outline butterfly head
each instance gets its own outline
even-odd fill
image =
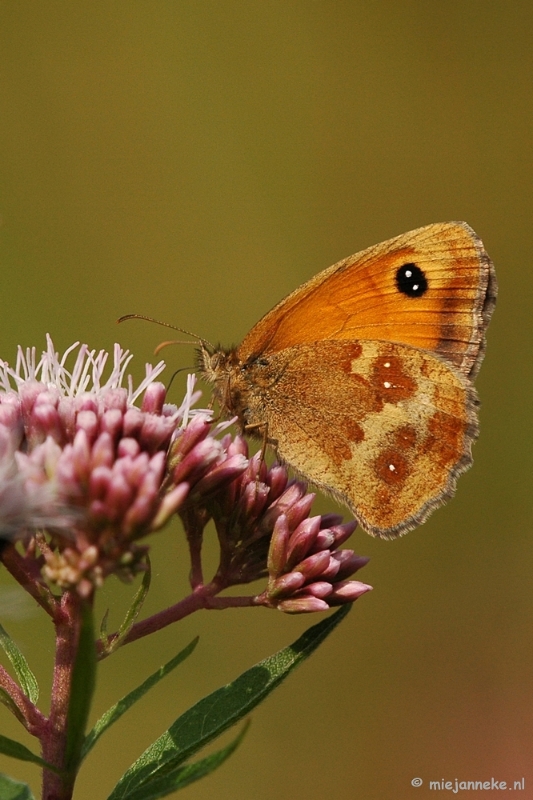
[[[230,415],[238,413],[235,407],[235,393],[234,389],[235,377],[239,370],[239,361],[235,348],[225,349],[219,346],[214,347],[204,341],[200,341],[200,346],[197,351],[197,364],[203,379],[214,387],[214,394],[221,407],[222,413]]]

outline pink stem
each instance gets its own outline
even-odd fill
[[[46,732],[42,739],[42,757],[51,764],[61,769],[65,768],[67,733],[67,720],[70,698],[73,666],[75,662],[79,640],[81,621],[80,597],[75,592],[68,591],[63,594],[61,601],[61,613],[56,616],[56,650],[50,714]],[[77,764],[72,771],[61,776],[44,769],[42,800],[71,800]]]
[[[203,572],[201,556],[203,541],[203,532],[205,524],[199,517],[199,515],[196,511],[188,510],[184,510],[181,516],[187,538],[191,563],[190,576],[190,585],[193,590],[203,585]]]
[[[221,610],[231,607],[248,607],[256,605],[255,596],[229,597],[214,597],[215,592],[221,591],[221,587],[213,583],[197,587],[193,593],[174,605],[157,613],[146,619],[134,624],[125,638],[123,644],[129,643],[155,632],[201,609],[214,609]],[[102,645],[98,641],[98,648],[101,659],[108,654],[103,652]],[[117,634],[113,634],[109,638],[110,643],[116,638]]]
[[[2,552],[1,559],[5,567],[17,581],[50,616],[54,617],[56,606],[56,600],[50,591],[42,582],[40,578],[40,574],[32,574],[31,565],[35,571],[35,560],[30,562],[21,556],[14,546],[10,546]]]
[[[29,699],[18,684],[7,672],[1,665],[0,667],[0,685],[10,697],[15,705],[19,713],[16,715],[30,734],[40,737],[47,724],[47,719]]]

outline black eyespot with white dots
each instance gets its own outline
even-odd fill
[[[415,263],[405,263],[397,270],[396,277],[396,284],[399,291],[409,297],[420,297],[428,290],[428,283],[424,273]]]

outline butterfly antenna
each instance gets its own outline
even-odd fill
[[[154,350],[154,355],[158,355],[162,349],[168,346],[179,344],[184,344],[189,345],[194,344],[189,341],[181,340],[166,340],[157,345]],[[198,339],[203,345],[205,340]]]
[[[120,317],[117,321],[119,323],[132,319],[139,319],[157,324],[158,325],[172,329],[190,336],[209,348],[213,350],[213,345],[207,340],[185,329],[142,314],[128,314]],[[191,342],[177,341],[167,341],[160,344],[156,349],[156,353],[165,346],[172,344],[191,344]]]

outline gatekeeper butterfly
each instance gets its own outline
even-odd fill
[[[199,356],[203,377],[214,386],[214,392],[224,415],[236,415],[243,430],[264,439],[295,472],[349,507],[362,527],[372,535],[391,539],[414,528],[453,494],[458,476],[472,464],[471,447],[478,433],[477,396],[472,383],[484,355],[485,332],[494,307],[497,289],[493,265],[476,233],[464,221],[431,224],[364,250],[326,269],[288,295],[258,322],[235,349],[213,348],[202,341]]]

